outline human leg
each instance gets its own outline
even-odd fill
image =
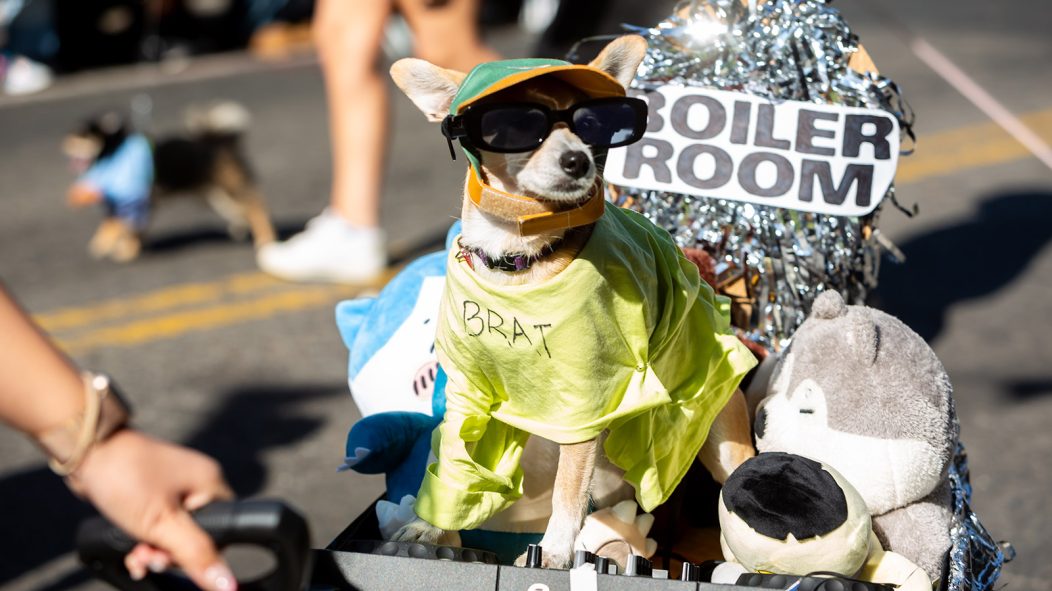
[[[325,83],[331,130],[333,182],[329,208],[311,222],[304,232],[283,243],[273,244],[259,250],[258,262],[264,270],[285,279],[354,282],[366,281],[377,275],[386,264],[383,234],[379,227],[379,206],[387,128],[387,107],[386,84],[376,67],[385,22],[391,10],[391,2],[386,0],[319,0],[315,11],[314,34]]]
[[[431,0],[396,0],[396,4],[413,31],[415,55],[439,66],[465,72],[479,63],[500,59],[500,55],[483,43],[478,26],[478,0],[449,0],[442,2]]]

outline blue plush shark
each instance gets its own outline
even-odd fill
[[[444,289],[447,250],[424,255],[410,264],[390,281],[376,297],[343,301],[336,306],[336,320],[341,335],[349,351],[348,382],[352,396],[363,417],[350,428],[346,442],[344,463],[339,469],[368,474],[385,474],[386,498],[376,505],[381,530],[386,538],[413,517],[412,504],[429,462],[434,460],[431,454],[431,434],[445,413],[445,375],[437,363],[434,343],[440,297]],[[457,221],[447,234],[446,249],[461,228]]]
[[[342,337],[349,350],[348,381],[352,396],[363,417],[352,426],[347,438],[345,462],[339,469],[368,474],[386,474],[386,498],[377,503],[377,516],[382,536],[388,540],[397,529],[415,517],[412,507],[428,464],[434,460],[431,450],[431,435],[444,416],[446,377],[435,357],[434,342],[439,304],[445,282],[445,269],[448,250],[423,256],[410,264],[390,281],[376,297],[343,301],[336,306],[336,320]],[[527,544],[539,541],[541,533],[515,533],[475,530],[460,532],[465,545],[495,552],[508,563],[524,550]],[[459,221],[451,228],[447,237],[447,250],[460,230]]]
[[[336,306],[336,321],[342,337],[349,350],[348,381],[352,396],[363,416],[350,430],[346,445],[346,458],[341,470],[351,469],[366,474],[386,474],[387,500],[397,503],[406,495],[416,495],[429,459],[431,433],[441,420],[445,410],[445,374],[438,365],[434,349],[436,318],[445,280],[446,250],[420,257],[394,277],[376,297],[343,301]],[[447,235],[447,245],[460,230],[457,222]]]

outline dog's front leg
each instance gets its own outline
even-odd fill
[[[391,541],[400,542],[416,542],[436,545],[461,546],[460,532],[444,530],[435,526],[420,518],[416,518],[401,528],[394,535]]]
[[[737,467],[755,455],[749,413],[744,394],[738,388],[712,424],[707,438],[697,457],[718,483],[722,484]]]
[[[568,568],[572,565],[573,555],[573,546],[588,510],[589,496],[599,444],[597,439],[574,444],[560,445],[559,461],[554,484],[552,507],[552,514],[541,542],[543,552],[542,566],[548,568]],[[516,565],[524,565],[526,558],[524,554],[516,560]]]
[[[117,217],[109,217],[104,220],[93,236],[89,244],[89,252],[95,258],[109,258],[117,262],[128,262],[134,259],[139,255],[141,248],[141,242],[138,232],[125,221]]]

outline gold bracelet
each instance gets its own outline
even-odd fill
[[[83,372],[82,377],[84,386],[85,406],[80,416],[64,425],[50,430],[37,437],[37,442],[50,457],[49,466],[59,476],[68,476],[74,472],[84,460],[95,443],[102,441],[125,424],[129,414],[126,406],[106,375]]]

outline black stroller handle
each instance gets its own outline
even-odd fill
[[[239,583],[239,589],[250,591],[299,591],[305,588],[309,579],[311,554],[309,529],[305,518],[285,503],[275,500],[244,500],[213,503],[193,513],[194,519],[211,537],[219,549],[235,544],[256,546],[269,551],[274,557],[276,566],[272,571],[253,580]],[[197,589],[189,579],[172,574],[151,574],[139,581],[133,580],[124,565],[124,556],[136,546],[136,541],[124,532],[100,516],[82,522],[77,532],[76,544],[80,560],[93,575],[124,591],[163,591]]]

